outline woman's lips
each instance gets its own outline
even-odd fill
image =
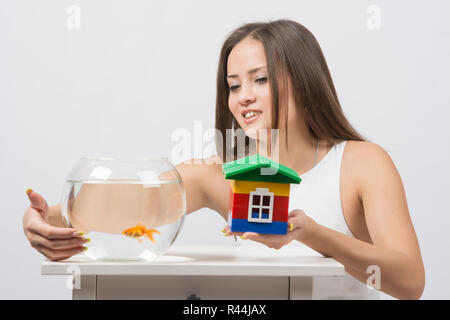
[[[262,113],[260,113],[258,114],[253,116],[249,118],[245,118],[244,116],[244,123],[249,124],[255,121],[259,118]]]

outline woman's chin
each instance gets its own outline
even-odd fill
[[[267,141],[267,137],[271,136],[270,135],[270,129],[265,128],[261,127],[251,127],[253,128],[248,128],[245,132],[246,136],[247,136],[252,139],[256,140],[260,140],[261,142],[266,141]]]

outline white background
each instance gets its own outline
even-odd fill
[[[22,215],[29,203],[24,191],[29,187],[43,194],[51,205],[59,203],[62,185],[69,170],[80,156],[169,156],[176,142],[171,141],[171,134],[178,129],[193,131],[195,121],[199,121],[205,130],[214,127],[215,79],[220,48],[227,34],[242,23],[288,18],[298,21],[312,31],[321,45],[333,77],[345,114],[358,131],[387,150],[397,166],[403,180],[412,219],[419,239],[426,270],[426,286],[422,299],[449,299],[450,267],[448,232],[450,225],[449,195],[450,189],[449,111],[450,45],[450,3],[446,1],[349,1],[111,1],[46,0],[34,1],[0,1],[0,240],[1,248],[0,271],[0,299],[71,299],[71,293],[66,287],[66,276],[40,276],[40,263],[44,258],[31,248],[22,231]],[[233,241],[220,233],[226,222],[215,212],[204,209],[189,216],[177,244],[229,244]],[[80,7],[80,29],[71,30],[67,25],[70,4]],[[370,29],[367,24],[370,15],[366,9],[375,4],[381,11],[380,29]]]

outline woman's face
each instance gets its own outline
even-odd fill
[[[260,41],[250,38],[246,38],[237,44],[229,54],[227,66],[227,80],[230,91],[228,102],[230,110],[240,126],[249,137],[255,139],[259,129],[271,129],[271,106],[272,102],[271,91],[268,76],[267,64],[263,45]],[[270,130],[266,132],[270,137]]]

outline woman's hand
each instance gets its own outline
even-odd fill
[[[223,231],[225,236],[232,235],[240,236],[243,239],[248,239],[262,243],[271,248],[279,249],[293,240],[297,240],[301,242],[306,239],[307,239],[308,235],[315,224],[314,220],[308,216],[300,208],[289,212],[287,235],[269,234],[260,234],[252,232],[230,232],[230,226],[227,225]]]
[[[72,228],[62,228],[53,226],[48,223],[49,208],[47,202],[40,194],[29,189],[27,192],[31,204],[26,210],[23,217],[23,230],[31,245],[35,249],[45,256],[48,260],[55,261],[66,259],[85,250],[83,244],[90,240],[82,238],[82,233]]]

